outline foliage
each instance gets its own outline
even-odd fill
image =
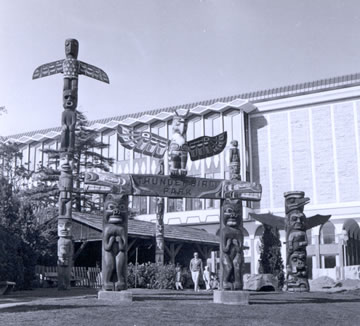
[[[161,289],[175,289],[175,277],[176,273],[174,264],[164,264],[164,265],[153,263],[146,263],[137,265],[137,267],[133,264],[129,262],[128,269],[128,288],[135,288],[135,275],[136,277],[136,288]],[[187,270],[182,270],[181,276],[181,280],[184,288],[191,288],[193,285],[190,272]]]
[[[284,281],[284,268],[283,261],[281,255],[281,246],[280,235],[278,229],[264,224],[264,230],[263,234],[261,238],[260,255],[259,264],[260,262],[259,272],[263,274],[272,274],[278,278],[279,284],[279,288],[282,288]]]
[[[0,161],[1,163],[0,176],[4,177],[7,182],[12,186],[12,190],[16,192],[21,188],[24,183],[31,177],[32,173],[29,173],[26,167],[21,164],[22,154],[20,151],[18,144],[9,142],[10,143],[0,143]]]
[[[89,129],[89,123],[85,115],[81,112],[77,112],[76,136],[75,143],[75,147],[73,163],[74,192],[74,203],[77,211],[88,210],[93,210],[97,208],[91,200],[92,196],[84,192],[83,188],[83,171],[94,168],[106,171],[111,167],[114,161],[112,158],[108,158],[101,154],[101,150],[110,146],[98,140],[99,132],[95,130]],[[36,185],[22,192],[22,196],[30,198],[33,205],[40,209],[57,206],[59,192],[57,183],[60,175],[60,150],[47,148],[43,150],[44,154],[48,156],[47,166],[40,166],[36,172]]]

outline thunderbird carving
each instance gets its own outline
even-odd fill
[[[192,161],[194,161],[216,155],[222,152],[226,145],[227,139],[227,133],[225,132],[213,137],[203,136],[190,141],[186,141],[187,121],[187,117],[190,110],[186,110],[185,114],[181,114],[180,111],[175,111],[175,115],[172,124],[172,137],[170,140],[147,131],[137,131],[132,128],[123,126],[118,126],[118,138],[121,144],[126,148],[145,155],[157,158],[162,158],[167,150],[169,151],[170,165],[170,175],[180,175],[185,176],[187,172],[186,167],[188,152]]]

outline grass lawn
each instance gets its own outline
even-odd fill
[[[125,326],[130,325],[219,325],[223,326],[242,325],[360,325],[360,291],[350,291],[342,293],[324,293],[318,292],[301,294],[277,293],[251,293],[249,306],[236,306],[220,305],[212,303],[212,295],[205,292],[195,293],[191,291],[178,292],[174,291],[133,290],[134,301],[130,303],[115,304],[98,300],[95,291],[91,289],[76,289],[64,292],[58,292],[54,289],[40,289],[35,291],[14,293],[15,295],[0,297],[0,325],[25,325],[34,326],[45,325],[49,326],[84,325],[88,326],[117,325]]]

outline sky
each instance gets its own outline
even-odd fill
[[[360,72],[360,1],[354,0],[134,0],[0,0],[0,106],[6,106],[7,114],[0,115],[0,135],[5,136],[35,130],[59,126],[62,110],[62,74],[33,80],[32,73],[39,65],[65,58],[64,43],[66,38],[77,38],[80,44],[79,60],[95,65],[107,72],[110,79],[110,85],[83,76],[79,77],[79,96],[78,109],[84,112],[90,120],[184,104],[242,93]]]

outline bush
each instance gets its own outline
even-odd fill
[[[128,266],[128,288],[135,288],[135,275],[136,277],[136,288],[162,289],[175,289],[175,268],[174,264],[162,265],[154,263],[147,263],[138,265],[137,268],[134,264],[130,263]]]

